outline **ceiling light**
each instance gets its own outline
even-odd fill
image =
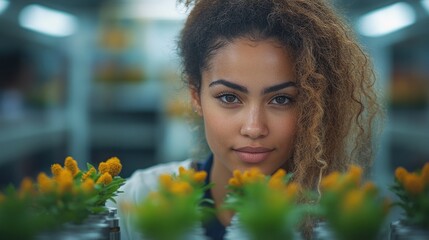
[[[371,37],[377,37],[391,33],[400,29],[408,26],[412,24],[416,21],[416,15],[413,9],[410,5],[403,2],[399,2],[370,12],[360,17],[357,23],[358,31],[363,35]]]
[[[9,1],[4,0],[0,0],[0,14],[2,13],[7,9],[9,5]]]
[[[429,13],[429,0],[421,0],[421,4],[425,10]]]
[[[127,18],[147,19],[158,20],[184,20],[187,16],[186,10],[183,7],[181,10],[180,5],[177,5],[175,0],[147,0],[145,1],[135,0],[133,1],[128,1],[128,5],[127,3],[122,10],[122,17]]]
[[[60,11],[52,9],[36,4],[33,4],[24,8],[21,12],[19,17],[19,21],[21,26],[38,32],[53,36],[60,37],[68,36],[72,34],[76,31],[77,27],[77,19],[73,15]]]

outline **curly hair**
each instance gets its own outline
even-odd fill
[[[182,58],[183,70],[185,81],[190,87],[200,90],[202,72],[210,66],[211,57],[222,47],[238,38],[246,38],[257,41],[272,38],[276,39],[293,55],[296,80],[299,88],[298,105],[299,117],[292,164],[288,163],[287,170],[293,172],[295,181],[306,187],[317,188],[322,175],[337,170],[343,170],[351,163],[358,164],[366,168],[373,160],[374,123],[381,109],[374,89],[375,75],[369,58],[359,45],[346,21],[336,12],[334,7],[323,0],[182,0],[188,5],[194,5],[181,33],[179,41],[179,53]]]

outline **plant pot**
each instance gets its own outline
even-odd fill
[[[85,221],[81,223],[66,223],[60,228],[54,231],[47,232],[40,234],[35,238],[38,240],[52,240],[50,239],[67,240],[75,239],[84,240],[110,240],[109,235],[109,226],[106,221],[106,219],[108,212],[104,213],[94,214],[89,215]]]
[[[334,237],[334,235],[328,226],[326,222],[319,222],[313,229],[313,239],[316,240],[333,240],[337,239]]]
[[[224,239],[227,240],[249,240],[254,239],[250,236],[248,232],[246,232],[240,224],[237,214],[232,219],[230,224],[226,229],[226,233]],[[292,238],[292,239],[287,238],[283,237],[280,239],[289,240],[299,240],[303,239],[300,234],[301,233],[295,232],[294,231]],[[272,239],[272,236],[266,236],[266,239]]]
[[[425,240],[429,239],[429,229],[424,229],[420,227],[414,225],[408,224],[404,221],[400,220],[396,221],[395,221],[390,224],[390,240],[404,240],[408,239],[417,240]]]

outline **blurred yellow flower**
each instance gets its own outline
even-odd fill
[[[402,167],[397,167],[399,168],[396,168],[395,172],[395,176],[398,181],[402,183],[404,182],[405,177],[409,174],[407,170],[406,169]]]
[[[66,169],[63,169],[59,174],[57,178],[57,181],[60,193],[71,192],[73,187],[73,176],[70,170]]]
[[[82,175],[82,181],[85,181],[88,177],[89,179],[92,175],[96,174],[96,169],[93,167],[91,167],[87,172]]]
[[[89,178],[85,179],[87,180],[84,180],[81,186],[83,191],[89,193],[87,192],[92,192],[94,189],[95,183],[93,179]]]
[[[278,169],[271,177],[271,179],[275,178],[276,179],[282,179],[285,175],[286,177],[286,171],[283,169]]]
[[[80,171],[78,167],[77,161],[73,159],[73,158],[69,156],[70,157],[66,157],[64,164],[64,167],[69,170],[72,174],[74,176]]]
[[[187,194],[192,192],[193,188],[192,187],[188,182],[184,181],[181,181],[177,182],[173,182],[170,187],[170,192],[174,194],[181,195]]]
[[[178,170],[179,172],[179,176],[182,176],[187,175],[188,171],[182,166],[180,166]]]
[[[244,184],[257,182],[265,179],[265,175],[263,175],[261,171],[257,168],[251,168],[250,170],[246,171],[242,174],[242,180]]]
[[[199,171],[193,174],[193,180],[198,183],[203,183],[205,180],[207,176],[207,173],[204,171]]]
[[[345,176],[345,182],[348,183],[352,183],[356,185],[354,186],[359,186],[361,183],[361,179],[363,171],[362,168],[356,165],[351,165],[348,170],[347,174]]]
[[[363,191],[358,189],[354,189],[350,191],[349,191],[344,198],[342,205],[342,210],[344,210],[346,212],[350,212],[359,211],[359,209],[361,209],[365,196],[365,191]]]
[[[424,189],[424,183],[422,178],[418,175],[414,173],[412,173],[407,175],[406,175],[403,183],[405,190],[410,193],[414,195],[416,195],[422,193]]]
[[[34,192],[34,187],[33,182],[29,177],[25,177],[21,182],[20,189],[20,195],[22,196],[26,195],[31,194]]]
[[[61,165],[56,163],[52,165],[51,166],[51,172],[56,179],[60,174],[63,169]]]
[[[239,187],[243,186],[241,184],[241,182],[240,182],[235,178],[230,178],[228,184],[234,187]]]
[[[288,184],[287,185],[285,191],[287,197],[296,198],[299,192],[300,192],[301,186],[297,183],[290,183]]]
[[[369,181],[367,182],[362,186],[362,190],[366,193],[376,193],[378,190],[374,183]]]
[[[98,184],[102,184],[106,185],[110,183],[113,179],[110,173],[106,172],[102,174],[99,178],[96,183]]]
[[[429,228],[429,189],[429,161],[420,169],[416,169],[415,171],[409,172],[403,167],[397,167],[395,170],[395,181],[390,190],[400,199],[393,204],[399,206],[406,213],[406,217],[404,221],[406,221],[410,223],[426,229]]]
[[[336,171],[333,172],[323,178],[321,182],[321,188],[324,190],[330,189],[334,188],[334,186],[338,185],[339,180],[341,175],[340,172]]]
[[[4,201],[5,199],[5,198],[4,194],[0,192],[0,203]]]
[[[161,186],[168,189],[169,188],[170,188],[173,181],[173,179],[171,175],[167,174],[161,174],[159,177],[159,179]]]
[[[286,174],[286,171],[282,169],[279,169],[273,174],[269,180],[268,185],[270,188],[275,189],[282,189],[285,187],[285,183],[283,179]]]
[[[54,180],[50,178],[43,172],[40,172],[37,177],[37,181],[39,188],[39,190],[43,193],[52,192],[54,189],[55,184]]]

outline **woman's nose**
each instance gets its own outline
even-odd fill
[[[255,139],[267,136],[269,131],[266,122],[266,117],[264,111],[259,107],[253,107],[246,111],[243,117],[243,123],[240,130],[240,134],[247,137],[254,139]]]

